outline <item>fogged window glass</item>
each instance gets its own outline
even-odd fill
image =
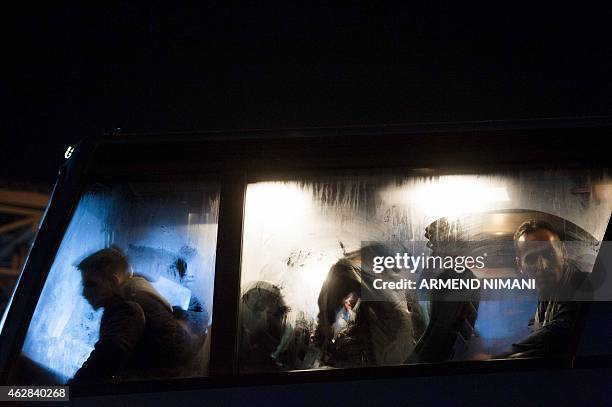
[[[50,270],[27,333],[18,370],[23,382],[94,383],[104,381],[207,375],[208,367],[208,336],[212,319],[212,306],[219,195],[218,184],[209,182],[175,183],[161,184],[149,183],[97,184],[88,189],[80,199]]]
[[[245,207],[239,328],[240,372],[252,372],[303,369],[372,366],[457,360],[536,356],[572,351],[557,344],[572,342],[565,331],[553,332],[552,327],[571,325],[578,316],[574,304],[542,299],[535,288],[520,298],[499,294],[490,298],[479,288],[464,289],[461,297],[451,301],[441,295],[406,289],[365,291],[364,281],[378,277],[364,266],[363,255],[382,254],[390,248],[401,247],[404,253],[426,257],[443,251],[441,241],[471,242],[470,254],[477,250],[484,254],[483,267],[465,266],[457,276],[471,280],[518,278],[522,273],[517,269],[514,235],[521,224],[533,220],[538,232],[525,229],[527,237],[548,232],[537,229],[544,224],[557,239],[586,242],[590,252],[575,256],[584,272],[591,272],[597,250],[609,220],[611,207],[611,181],[604,171],[545,171],[505,174],[442,175],[425,170],[406,175],[381,176],[371,175],[323,176],[276,182],[258,182],[248,184]],[[449,278],[447,266],[438,266],[439,270],[428,270],[442,281]],[[422,269],[412,275],[418,285],[428,276]],[[572,315],[561,322],[558,315]]]

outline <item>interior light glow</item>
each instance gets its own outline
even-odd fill
[[[432,216],[437,217],[445,216],[451,218],[455,218],[463,215],[488,209],[493,204],[499,202],[506,202],[510,200],[506,188],[476,176],[444,176],[416,187],[407,193],[409,203],[417,206]]]
[[[295,215],[301,214],[311,206],[311,200],[304,191],[296,187],[286,183],[276,182],[265,182],[248,185],[246,202],[248,207],[249,215],[257,218],[261,217],[268,221],[277,219],[282,220]]]

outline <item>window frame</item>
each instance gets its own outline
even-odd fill
[[[238,331],[242,240],[245,194],[248,183],[263,180],[280,180],[315,172],[319,173],[398,169],[407,170],[428,166],[449,171],[490,170],[547,168],[551,166],[604,168],[608,162],[604,149],[597,149],[596,144],[601,136],[612,132],[611,122],[586,121],[556,124],[549,122],[541,123],[464,125],[417,128],[398,127],[323,129],[304,130],[302,134],[292,134],[291,130],[212,134],[183,134],[182,139],[216,148],[224,145],[230,157],[232,147],[241,146],[247,151],[255,145],[271,145],[270,151],[258,150],[250,157],[244,157],[239,150],[233,158],[223,158],[219,161],[189,167],[189,174],[216,174],[220,184],[220,197],[209,377],[183,378],[74,386],[71,390],[72,396],[89,396],[271,384],[306,383],[325,381],[440,375],[471,374],[581,367],[612,366],[612,355],[593,357],[575,357],[480,361],[463,361],[428,364],[250,374],[238,374]],[[109,135],[100,138],[86,139],[62,168],[40,229],[8,305],[0,338],[0,381],[5,382],[21,349],[35,308],[58,249],[84,188],[93,177],[103,173],[110,178],[121,176],[121,170],[105,172],[108,168],[97,168],[99,151],[103,148],[162,142],[156,147],[163,150],[164,144],[181,142],[175,135],[126,135],[122,138]],[[425,154],[412,162],[394,150],[390,155],[375,148],[388,141],[392,147],[403,146],[411,150],[430,143],[433,136],[450,142],[448,146],[426,148]],[[335,155],[325,151],[338,152],[347,147],[354,147],[355,153],[368,152],[373,155],[357,163],[345,151]],[[163,179],[164,175],[181,174],[175,167],[155,173],[140,173],[139,178]],[[532,137],[536,137],[535,147],[524,156],[507,149],[514,145],[527,146]],[[603,240],[612,240],[610,221]],[[449,158],[448,152],[459,147],[457,159]],[[281,156],[292,149],[294,154],[286,159]],[[507,153],[503,160],[497,160],[500,151]]]

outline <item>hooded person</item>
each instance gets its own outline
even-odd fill
[[[365,258],[385,252],[385,248],[378,245],[372,245],[347,254],[331,267],[323,284],[318,299],[319,312],[316,339],[321,349],[323,363],[338,367],[355,367],[400,364],[411,354],[415,344],[415,331],[413,327],[413,318],[418,306],[418,301],[409,301],[404,292],[395,293],[390,291],[373,289],[372,281],[379,276],[367,268]]]

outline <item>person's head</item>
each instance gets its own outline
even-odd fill
[[[467,237],[464,226],[461,222],[444,217],[435,221],[425,228],[425,237],[427,240],[427,247],[431,250],[431,254],[437,256],[459,256],[464,255],[468,249],[469,251]]]
[[[559,280],[561,276],[566,260],[566,251],[558,233],[549,223],[539,220],[528,220],[520,225],[516,231],[514,237],[516,256],[516,263],[519,270],[530,278],[535,278],[537,287],[541,291],[546,292],[550,291]]]
[[[88,302],[96,309],[110,305],[121,291],[122,287],[131,275],[131,271],[127,258],[122,251],[114,247],[98,250],[84,259],[76,266],[81,272],[83,287],[83,295]]]
[[[351,292],[343,299],[344,307],[348,310],[352,310],[355,306],[357,302],[358,298],[357,294],[353,292]]]

